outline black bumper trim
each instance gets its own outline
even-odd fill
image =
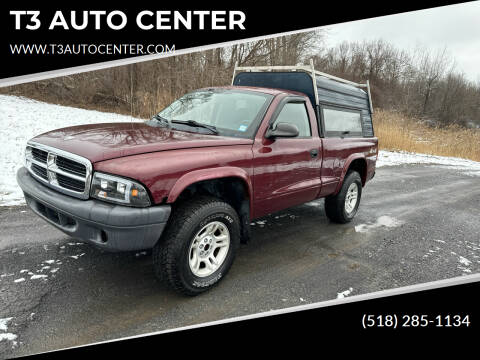
[[[54,226],[70,236],[93,244],[106,250],[115,251],[128,251],[148,249],[153,247],[160,237],[168,220],[171,210],[169,205],[154,206],[145,208],[136,208],[112,204],[93,199],[85,200],[74,198],[52,190],[34,179],[23,166],[17,173],[17,181],[24,193],[27,204],[35,213]]]

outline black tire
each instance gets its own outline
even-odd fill
[[[325,209],[327,217],[332,221],[338,223],[347,223],[351,221],[354,217],[358,209],[360,203],[362,191],[362,181],[360,176],[358,172],[354,171],[351,171],[346,174],[342,186],[340,190],[337,194],[326,197],[325,202]],[[358,193],[357,200],[355,206],[351,212],[346,212],[345,205],[347,192],[349,188],[352,183],[357,183],[357,189]]]
[[[226,275],[232,264],[240,242],[240,220],[235,210],[228,204],[216,198],[202,196],[186,202],[180,205],[172,212],[170,221],[162,237],[153,249],[153,262],[156,275],[162,279],[166,279],[173,289],[187,295],[194,296],[212,288]],[[205,277],[196,276],[192,271],[189,264],[190,247],[194,238],[205,226],[212,222],[221,222],[227,227],[230,238],[230,244],[223,262],[214,273]]]

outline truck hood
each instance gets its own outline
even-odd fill
[[[153,127],[140,122],[132,123],[108,123],[76,126],[59,129],[36,136],[31,141],[66,151],[87,158],[93,163],[105,160],[146,153],[178,149],[252,144],[254,140],[188,132],[159,127]]]

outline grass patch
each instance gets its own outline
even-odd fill
[[[401,113],[377,109],[374,114],[373,119],[375,134],[379,139],[379,148],[383,150],[398,150],[435,155],[457,157],[480,161],[480,129],[468,129],[455,125],[440,128],[428,126],[415,119],[407,117]]]

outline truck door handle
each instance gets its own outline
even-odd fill
[[[314,158],[318,156],[318,149],[311,149],[310,152],[312,158]]]

